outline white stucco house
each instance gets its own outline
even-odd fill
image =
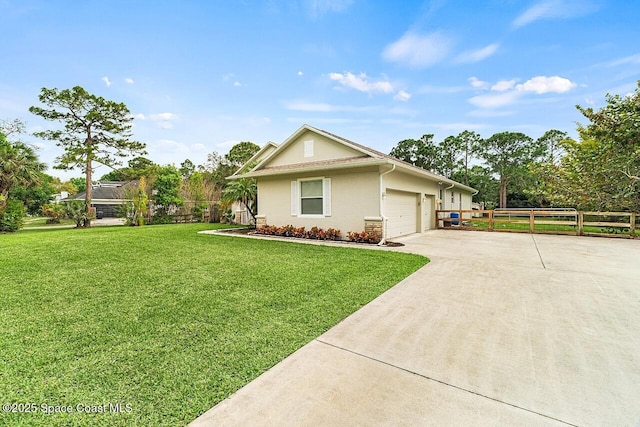
[[[257,226],[272,225],[278,226],[289,225],[340,229],[343,235],[350,231],[358,232],[365,231],[379,233],[385,240],[409,234],[424,232],[436,226],[435,209],[470,209],[474,189],[346,139],[308,125],[303,125],[280,145],[271,144],[255,167],[241,169],[229,179],[256,178],[258,191],[258,205]]]

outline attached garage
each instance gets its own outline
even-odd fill
[[[419,231],[418,226],[418,195],[414,193],[392,190],[387,190],[386,194],[385,213],[388,219],[387,226],[387,238],[392,238],[415,233]]]

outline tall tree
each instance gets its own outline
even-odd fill
[[[185,159],[180,165],[179,171],[184,179],[188,179],[195,171],[196,167],[193,162],[189,159]]]
[[[86,182],[85,178],[73,177],[75,178],[70,178],[70,183],[74,185],[77,189],[77,192],[82,192],[86,190]]]
[[[438,151],[437,147],[433,141],[434,134],[425,134],[419,140],[412,139],[408,139],[401,141],[391,150],[390,155],[398,159],[414,165],[421,168],[432,171],[436,169],[438,164]]]
[[[237,201],[243,204],[253,219],[254,224],[256,223],[257,185],[255,179],[245,178],[243,179],[238,179],[230,182],[225,189],[223,195],[223,199],[230,202],[234,202]]]
[[[177,168],[172,165],[167,165],[159,168],[157,177],[151,186],[154,194],[153,198],[160,216],[165,216],[171,214],[177,207],[182,205],[184,200],[180,195],[181,175]]]
[[[546,161],[552,164],[558,164],[558,163],[565,152],[563,147],[562,142],[568,138],[568,133],[553,129],[552,130],[546,131],[537,141],[545,150],[544,156]]]
[[[436,170],[438,173],[448,178],[452,178],[455,173],[464,167],[462,152],[462,145],[460,140],[455,136],[449,136],[442,141],[438,146],[438,163]]]
[[[233,165],[237,167],[241,166],[245,163],[256,153],[261,149],[257,144],[248,141],[244,141],[234,145],[230,150],[225,156],[225,159]]]
[[[145,144],[130,140],[133,117],[124,103],[117,103],[89,93],[79,85],[73,88],[61,90],[42,88],[39,99],[48,109],[35,106],[30,107],[29,111],[45,119],[64,123],[63,130],[51,130],[34,133],[40,138],[56,141],[56,144],[64,149],[64,154],[56,159],[57,163],[54,167],[58,169],[67,170],[79,167],[83,169],[87,185],[85,200],[87,213],[91,213],[91,189],[93,162],[112,167],[120,164],[119,159],[134,154],[145,154]],[[85,224],[90,227],[90,220]]]
[[[21,141],[9,141],[4,132],[4,125],[0,129],[0,213],[3,212],[8,202],[10,191],[16,187],[20,186],[29,187],[39,184],[42,178],[42,172],[45,168],[44,163],[40,162],[34,149]],[[11,122],[11,125],[18,124],[22,126],[21,122]],[[9,133],[14,133],[14,130],[10,130]]]
[[[526,166],[540,156],[544,152],[540,145],[535,143],[533,139],[523,133],[509,132],[502,132],[492,135],[489,139],[483,140],[477,151],[478,156],[482,159],[492,172],[498,175],[499,183],[499,207],[503,208],[507,206],[507,192],[509,184],[514,182],[523,174],[528,173]]]
[[[617,171],[616,175],[623,174],[628,181],[640,181],[640,80],[638,86],[632,94],[625,96],[606,94],[607,105],[596,112],[591,108],[576,107],[590,122],[587,126],[579,125],[578,130],[583,139],[595,139],[605,148],[608,161],[612,167],[612,171]]]
[[[492,209],[498,204],[499,198],[499,183],[494,177],[490,170],[478,165],[474,165],[467,170],[469,171],[460,170],[454,174],[453,179],[461,183],[467,175],[470,183],[466,184],[479,191],[472,197],[474,202],[482,203],[486,209]]]
[[[457,141],[462,157],[462,162],[463,164],[462,169],[464,173],[461,181],[466,185],[470,185],[470,178],[469,173],[470,167],[470,163],[475,153],[482,144],[483,139],[479,134],[473,131],[465,130],[456,136]]]

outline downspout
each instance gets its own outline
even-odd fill
[[[392,172],[395,170],[396,166],[397,165],[393,164],[391,169],[385,172],[380,174],[380,183],[379,187],[380,191],[380,199],[379,197],[380,205],[380,216],[382,219],[382,238],[378,245],[379,246],[386,244],[387,222],[388,218],[384,215],[383,184],[383,176]]]
[[[443,202],[444,207],[446,207],[447,194],[446,191],[453,188],[455,185],[455,183],[452,183],[451,186],[444,189]],[[454,207],[451,204],[450,208]]]

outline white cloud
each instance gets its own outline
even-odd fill
[[[146,119],[145,115],[143,113],[139,113],[134,116],[135,119],[144,120]]]
[[[172,129],[173,125],[172,121],[176,120],[178,117],[175,113],[166,112],[162,113],[154,114],[146,116],[144,114],[140,114],[136,115],[136,118],[140,118],[142,121],[147,119],[152,121],[156,123],[160,128],[165,129]]]
[[[393,85],[387,81],[370,81],[368,77],[365,73],[362,73],[357,76],[350,72],[345,73],[329,73],[329,78],[339,83],[343,86],[352,89],[371,94],[376,93],[389,93],[393,92]]]
[[[400,90],[394,97],[395,100],[402,101],[407,101],[411,98],[411,94],[403,90]]]
[[[244,86],[238,81],[235,81],[233,84],[234,87],[240,87]]]
[[[155,140],[151,145],[150,149],[158,149],[164,153],[168,152],[173,153],[183,153],[181,154],[187,153],[190,151],[187,145],[173,140],[165,139]]]
[[[457,56],[455,62],[460,63],[473,63],[481,61],[487,58],[495,53],[499,49],[499,44],[495,43],[486,46],[480,49],[468,51],[462,53]]]
[[[382,53],[383,59],[392,62],[396,62],[406,64],[412,67],[421,68],[425,68],[441,61],[448,55],[452,44],[449,39],[439,32],[421,35],[413,32],[407,32],[398,40],[386,46]]]
[[[474,76],[475,77],[470,77],[468,80],[473,88],[485,88],[488,84],[487,82],[480,80]]]
[[[196,143],[191,145],[192,150],[197,151],[204,151],[206,150],[206,146],[205,145],[200,143]]]
[[[176,119],[178,117],[174,113],[166,112],[165,113],[161,113],[149,116],[152,120],[161,121],[167,121]]]
[[[595,11],[599,8],[599,5],[590,0],[543,0],[538,2],[517,17],[512,23],[513,27],[518,28],[542,19],[567,18],[571,18],[586,15]]]
[[[109,76],[103,76],[101,79],[105,84],[107,87],[110,87],[112,83],[111,82],[108,77]]]
[[[503,92],[511,89],[515,87],[516,80],[501,80],[491,86],[491,90],[494,91]]]
[[[130,84],[134,84],[134,80],[131,78],[126,78],[124,79],[125,83]]]
[[[551,93],[564,93],[576,87],[576,84],[565,78],[557,76],[545,77],[547,76],[537,76],[516,87],[516,89],[520,91],[530,92],[534,92],[538,94]]]
[[[233,73],[228,73],[224,75],[223,74],[222,79],[223,81],[227,81],[235,77],[235,74]]]
[[[469,99],[470,103],[477,106],[481,108],[497,108],[506,106],[511,104],[516,101],[521,94],[517,91],[510,91],[497,94],[487,94],[475,96]]]
[[[303,74],[303,72],[302,71],[298,71],[297,75],[300,76],[304,75]]]
[[[528,93],[542,94],[551,93],[564,93],[577,86],[576,84],[565,78],[557,76],[537,76],[528,80],[522,84],[515,84],[516,80],[505,80],[499,81],[491,87],[492,92],[499,92],[485,94],[472,97],[468,101],[472,104],[482,108],[486,108],[490,109],[503,107],[514,103],[520,98]]]

